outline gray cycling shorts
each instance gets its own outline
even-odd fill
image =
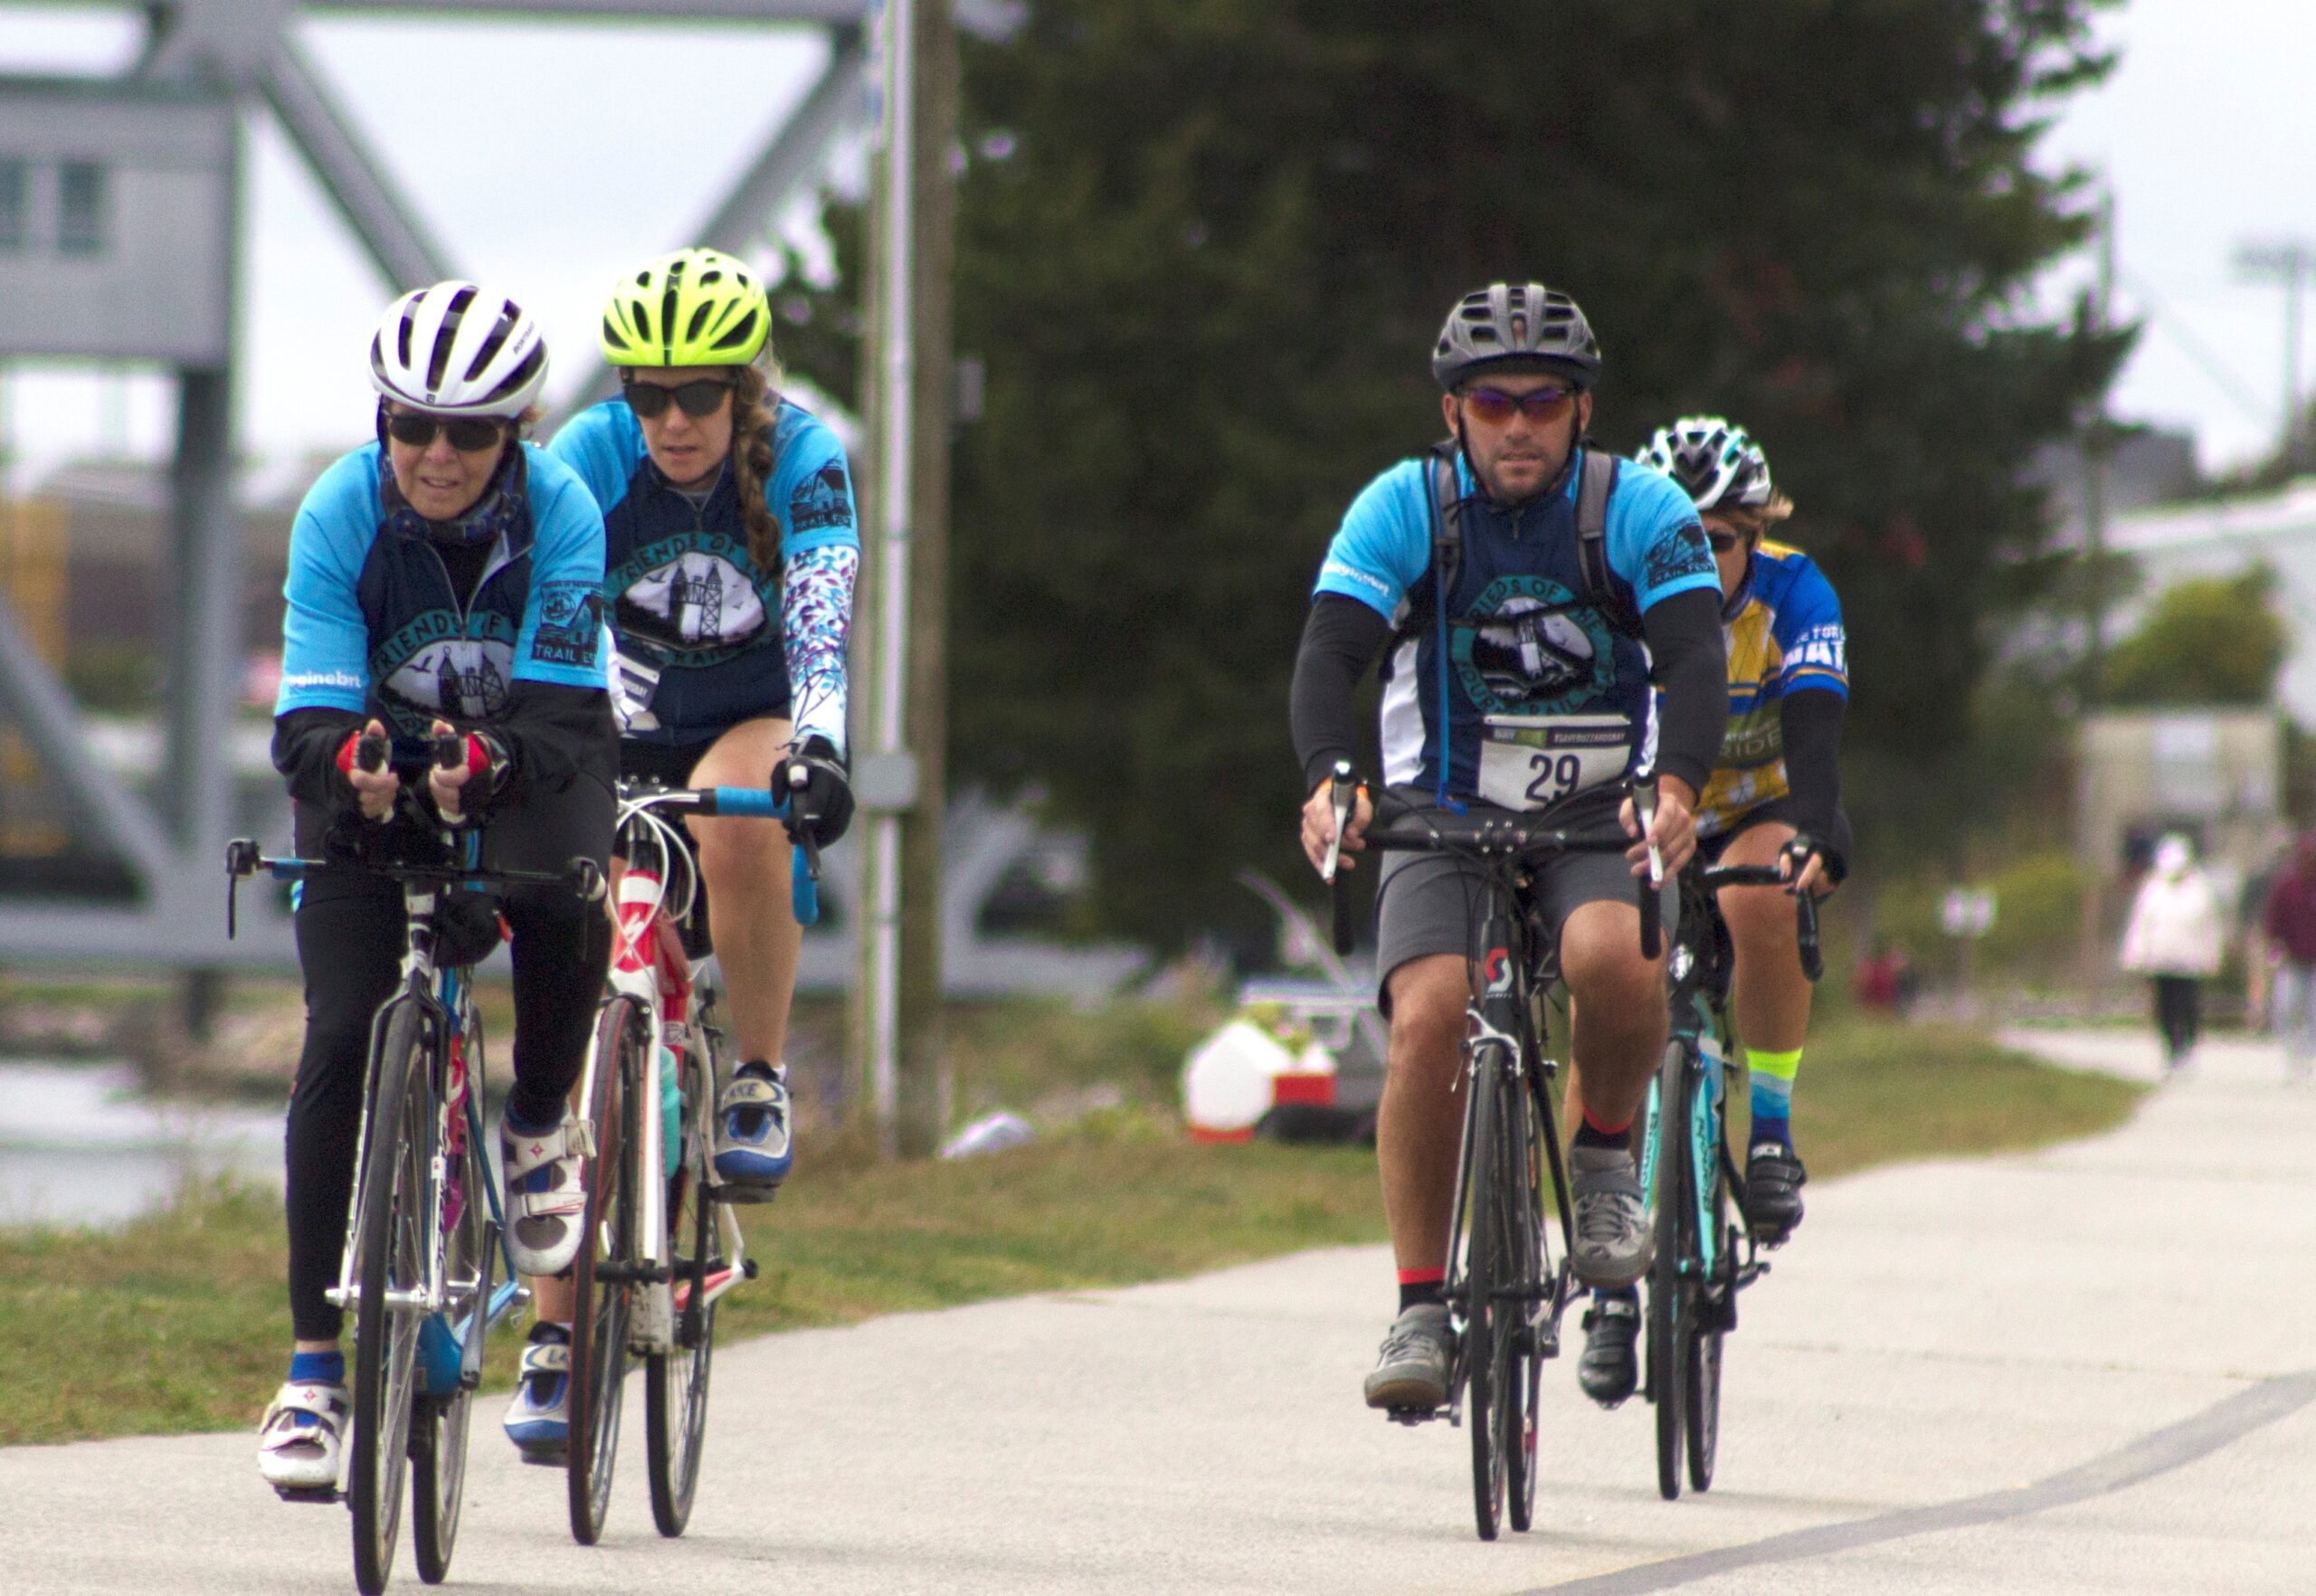
[[[1489,893],[1487,877],[1475,866],[1450,855],[1397,851],[1385,854],[1378,888],[1378,1004],[1389,1015],[1388,981],[1393,971],[1412,959],[1443,953],[1472,957]],[[1541,924],[1556,938],[1569,916],[1580,905],[1599,900],[1635,904],[1637,886],[1628,863],[1618,851],[1565,853],[1540,860],[1533,871],[1533,885],[1527,896]],[[1677,912],[1677,892],[1669,882],[1663,896],[1665,936],[1670,940]]]

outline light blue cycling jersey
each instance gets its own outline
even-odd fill
[[[472,594],[454,593],[443,560],[425,537],[388,528],[381,502],[381,446],[374,442],[337,460],[309,489],[293,522],[287,577],[282,672],[274,714],[321,707],[378,716],[402,745],[419,749],[434,716],[465,726],[497,719],[514,679],[600,689],[606,686],[601,590],[604,549],[603,520],[584,484],[543,448],[524,443],[520,471],[507,466],[499,480],[517,485],[525,512],[510,516]]]
[[[1654,756],[1655,717],[1644,645],[1599,607],[1587,603],[1574,523],[1581,451],[1561,492],[1511,510],[1487,499],[1457,453],[1464,553],[1442,628],[1430,601],[1434,512],[1426,461],[1405,460],[1380,475],[1354,499],[1325,556],[1315,591],[1358,599],[1402,629],[1384,669],[1381,728],[1384,781],[1516,808],[1538,808],[1619,778]],[[1676,593],[1718,587],[1715,568],[1692,500],[1670,478],[1621,460],[1607,507],[1604,550],[1615,602],[1635,617]],[[1445,781],[1441,780],[1440,715],[1444,706],[1448,731]],[[1448,667],[1443,677],[1438,659],[1444,630]]]
[[[624,736],[678,746],[707,742],[740,722],[768,716],[789,719],[798,738],[819,734],[840,752],[847,746],[845,643],[859,561],[859,541],[845,451],[830,428],[790,400],[776,403],[772,426],[773,467],[763,491],[781,533],[776,564],[761,567],[749,549],[729,457],[707,491],[698,499],[672,487],[650,461],[641,424],[623,399],[589,407],[560,430],[548,447],[579,473],[603,510],[607,529],[603,600],[620,650]]]

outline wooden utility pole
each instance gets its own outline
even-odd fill
[[[935,1149],[944,1115],[941,879],[946,680],[946,553],[954,377],[951,347],[954,191],[949,156],[956,138],[958,70],[952,0],[887,0],[882,31],[885,137],[875,209],[876,304],[870,325],[876,535],[862,586],[873,618],[864,654],[872,657],[864,751],[856,764],[866,828],[858,1013],[865,1083],[885,1152],[921,1156]]]

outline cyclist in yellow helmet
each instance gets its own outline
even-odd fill
[[[586,484],[605,516],[605,609],[613,636],[612,695],[621,723],[621,774],[676,784],[774,786],[787,793],[801,772],[793,822],[825,847],[844,833],[853,807],[847,770],[845,642],[860,552],[845,453],[832,432],[780,392],[766,290],[741,260],[699,247],[659,257],[620,279],[603,316],[602,350],[619,374],[622,395],[574,416],[549,446]],[[730,1196],[765,1199],[787,1173],[793,1154],[791,1101],[782,1060],[802,935],[790,912],[790,838],[757,821],[691,819],[739,1067],[721,1097],[716,1173]],[[569,1286],[540,1281],[537,1320],[507,1430],[527,1451],[554,1454],[565,1445]]]

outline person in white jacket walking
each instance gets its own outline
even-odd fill
[[[2199,1029],[2200,983],[2216,973],[2221,960],[2224,936],[2219,902],[2207,877],[2195,864],[2191,846],[2184,836],[2163,836],[2154,851],[2153,867],[2135,899],[2121,945],[2121,962],[2125,971],[2150,977],[2156,1016],[2169,1069],[2181,1067],[2194,1045]]]

